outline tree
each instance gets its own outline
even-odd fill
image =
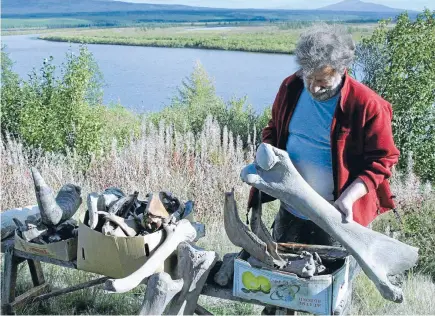
[[[371,88],[392,104],[393,108],[393,131],[396,144],[401,152],[399,168],[407,167],[407,156],[412,155],[415,161],[415,171],[425,180],[435,180],[435,18],[435,11],[426,10],[413,22],[406,13],[399,15],[394,27],[389,26],[390,21],[382,21],[378,27],[370,37],[366,38],[357,46],[356,59],[354,70],[362,73],[362,82]]]

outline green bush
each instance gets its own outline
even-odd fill
[[[435,12],[426,11],[419,15],[415,21],[410,20],[406,13],[399,15],[395,27],[388,27],[388,21],[383,21],[371,36],[362,40],[357,49],[356,67],[364,73],[363,82],[391,103],[393,107],[393,129],[395,141],[402,154],[402,157],[407,157],[411,152],[415,160],[415,172],[426,180],[435,180],[435,44]],[[406,168],[407,159],[402,158],[399,162],[399,167]]]
[[[252,106],[246,102],[246,98],[233,98],[226,103],[221,98],[216,95],[215,88],[212,81],[200,63],[198,63],[190,76],[183,81],[181,86],[178,90],[178,95],[173,99],[171,104],[163,109],[161,112],[151,114],[149,117],[155,124],[162,120],[173,124],[176,130],[190,130],[197,135],[202,129],[207,116],[211,115],[218,122],[221,127],[226,126],[235,135],[239,135],[245,145],[246,145],[255,128],[256,131],[256,141],[259,142],[261,138],[259,136],[263,127],[266,126],[270,116],[270,107],[266,108],[262,114],[256,114]]]
[[[12,64],[6,53],[2,49],[2,132],[8,131],[14,136],[20,138],[27,147],[37,147],[49,152],[64,153],[68,151],[74,151],[86,160],[92,155],[96,155],[110,146],[113,138],[117,139],[119,144],[125,144],[133,133],[137,135],[140,129],[140,119],[119,105],[108,107],[102,105],[102,77],[92,55],[85,46],[81,46],[78,55],[68,52],[65,63],[60,67],[60,76],[56,77],[56,68],[53,64],[53,58],[45,59],[42,67],[39,71],[33,70],[28,81],[21,80],[11,69]]]

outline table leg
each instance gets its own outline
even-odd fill
[[[3,259],[4,260],[3,275],[1,298],[2,302],[1,305],[2,315],[14,315],[15,313],[11,305],[11,304],[15,299],[15,295],[17,276],[17,272],[18,264],[22,261],[13,255],[13,248],[10,248],[5,251]]]
[[[45,279],[41,265],[41,262],[29,259],[27,260],[31,276],[32,280],[34,286],[38,286],[43,284],[45,283]]]

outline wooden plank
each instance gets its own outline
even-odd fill
[[[32,280],[34,286],[38,286],[41,285],[45,283],[45,279],[41,265],[41,262],[29,259],[27,260]]]
[[[14,256],[14,249],[10,247],[9,248],[5,248],[5,252],[3,258],[4,263],[3,272],[2,278],[3,278],[1,295],[1,299],[2,305],[1,307],[3,315],[8,314],[14,314],[13,310],[9,304],[15,300],[15,293],[17,277],[17,271],[18,265],[20,260]]]
[[[40,295],[45,292],[49,291],[50,287],[49,284],[45,283],[37,286],[22,294],[15,299],[10,305],[14,308],[20,307],[32,300],[32,298],[36,297]]]
[[[339,259],[343,259],[350,255],[345,248],[339,247],[320,245],[313,245],[294,243],[278,243],[278,251],[284,253],[292,253],[299,254],[303,251],[307,251],[312,253],[317,252],[319,256],[323,259],[332,259],[330,260]]]
[[[54,297],[73,292],[83,289],[88,288],[104,283],[110,277],[103,277],[98,279],[97,279],[86,282],[66,288],[57,290],[52,292],[40,295],[31,300],[32,304],[33,303],[44,300]]]
[[[77,269],[77,264],[76,260],[72,261],[66,261],[55,259],[48,257],[29,253],[15,249],[14,253],[17,257],[43,262],[49,263],[68,268]]]

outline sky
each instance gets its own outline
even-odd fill
[[[339,2],[338,0],[122,0],[127,2],[144,3],[167,4],[179,4],[195,6],[219,7],[226,8],[246,8],[287,9],[314,9]],[[421,11],[426,7],[432,10],[435,10],[435,0],[367,0],[363,2],[370,2],[384,5],[395,8],[411,10]]]

